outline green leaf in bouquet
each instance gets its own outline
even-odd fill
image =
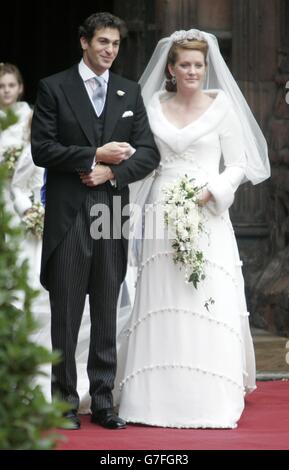
[[[1,112],[0,119],[0,130],[3,131],[7,129],[11,126],[15,124],[19,121],[19,118],[15,112],[11,107],[8,107],[6,110]]]

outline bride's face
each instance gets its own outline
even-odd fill
[[[185,91],[190,90],[195,91],[202,88],[203,83],[206,71],[206,67],[204,55],[201,51],[195,50],[187,50],[181,49],[178,53],[178,57],[174,65],[169,65],[169,70],[171,74],[176,77],[177,88],[179,91],[183,90]]]

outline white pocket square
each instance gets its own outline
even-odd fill
[[[130,117],[134,115],[135,114],[131,111],[125,111],[122,116],[122,118]]]

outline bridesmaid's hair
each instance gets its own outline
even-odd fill
[[[186,40],[175,42],[171,47],[168,54],[167,62],[165,70],[166,80],[166,87],[165,87],[168,92],[176,92],[177,88],[176,85],[172,81],[172,76],[169,70],[168,65],[174,65],[178,59],[178,54],[180,50],[195,50],[199,51],[203,53],[206,66],[207,64],[208,43],[204,40],[195,40],[197,39],[190,40],[186,39]]]
[[[23,87],[24,85],[23,78],[21,73],[17,66],[13,64],[6,62],[5,63],[1,62],[0,65],[0,78],[3,76],[7,74],[11,74],[14,75],[19,85]],[[18,99],[22,97],[23,95],[23,90],[22,93],[19,95]]]
[[[123,39],[127,34],[127,28],[125,23],[123,20],[112,14],[107,12],[98,12],[100,13],[95,13],[86,18],[83,23],[78,30],[79,38],[84,37],[89,44],[92,39],[96,31],[104,28],[108,28],[117,29],[120,34],[120,38]]]

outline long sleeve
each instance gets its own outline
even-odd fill
[[[235,192],[244,178],[245,174],[244,170],[246,162],[242,131],[239,121],[233,109],[229,108],[224,119],[222,121],[220,125],[220,142],[225,168],[223,172],[208,182],[207,189],[213,194],[213,200],[209,201],[208,206],[211,211],[216,214],[220,214],[229,208],[234,201]]]
[[[27,210],[31,208],[32,203],[30,198],[29,195],[29,191],[27,191],[27,188],[23,189],[25,188],[13,187],[15,188],[11,188],[11,191],[14,202],[14,208],[20,217],[22,217]]]
[[[40,189],[43,179],[43,170],[35,166],[32,159],[30,144],[24,150],[20,157],[15,170],[11,183],[10,191],[14,204],[15,211],[22,217],[26,210],[30,209],[32,204],[31,196],[34,196],[34,199],[38,201],[40,197]]]

